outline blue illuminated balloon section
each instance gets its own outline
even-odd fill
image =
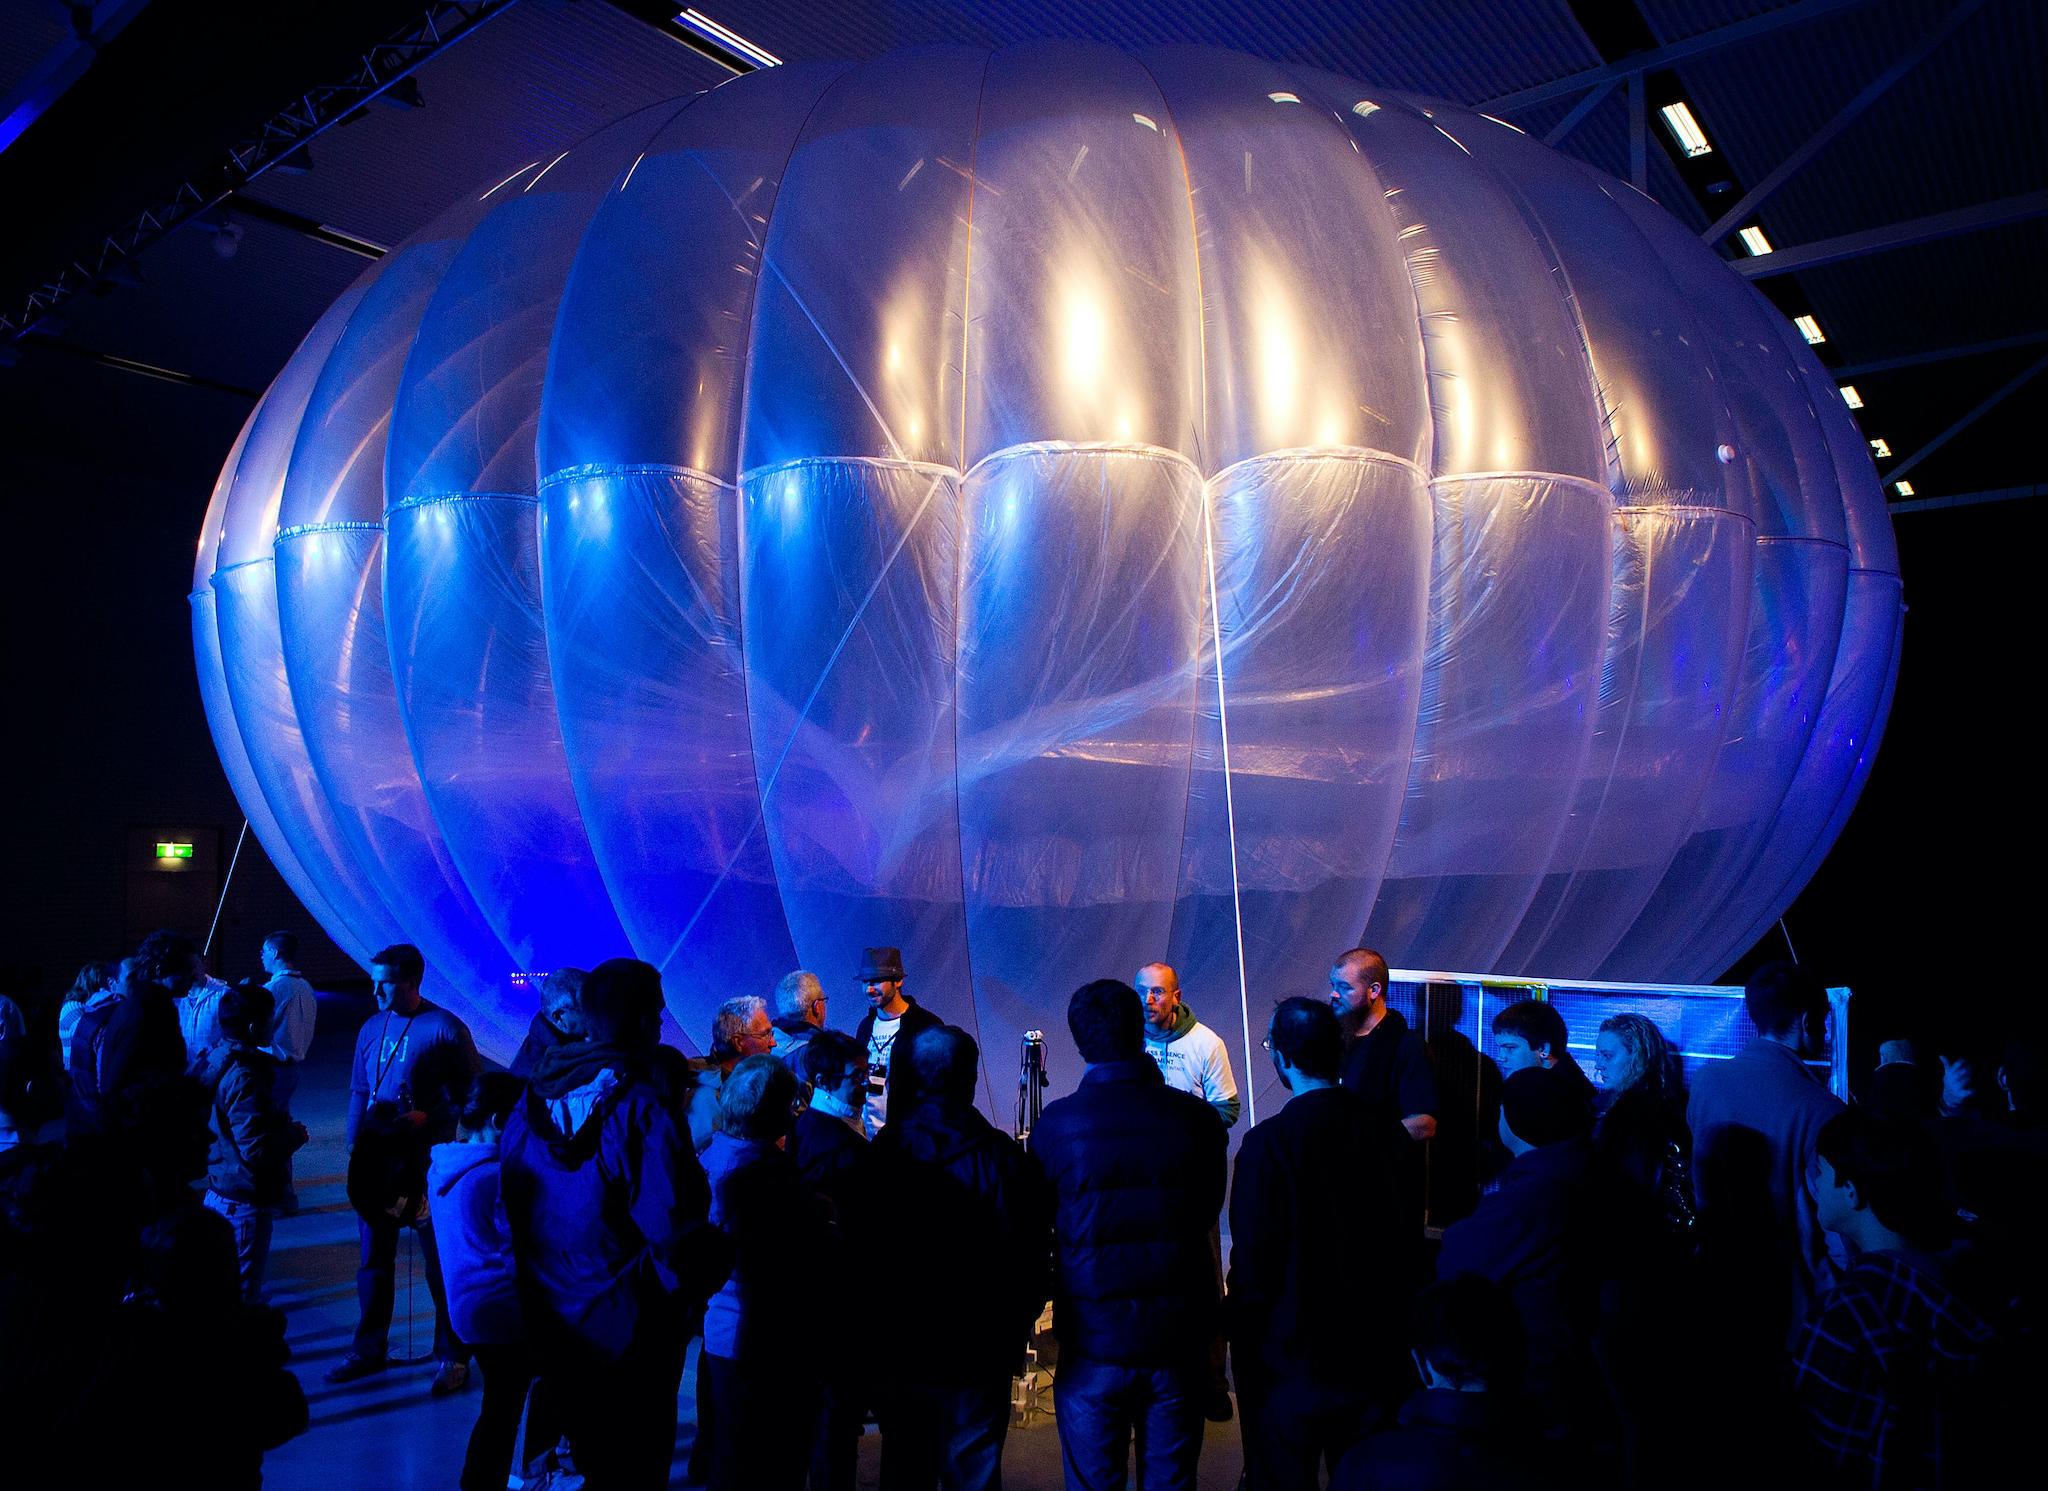
[[[534,1006],[524,975],[631,952],[659,965],[682,1037],[701,1045],[715,1004],[806,965],[825,976],[834,1024],[852,1026],[861,948],[902,946],[912,993],[1001,1056],[1031,1026],[1064,1045],[1064,997],[1084,979],[1171,960],[1193,1005],[1243,1053],[1274,997],[1318,990],[1332,954],[1364,939],[1407,967],[1674,981],[1711,977],[1785,908],[1837,836],[1863,782],[1890,699],[1902,612],[1895,548],[1863,444],[1827,375],[1767,302],[1647,199],[1478,114],[1226,53],[1049,43],[774,68],[636,115],[476,191],[374,267],[315,327],[242,432],[207,511],[192,600],[202,692],[223,763],[261,841],[315,916],[354,954],[403,935],[424,949],[432,981],[502,1055]]]

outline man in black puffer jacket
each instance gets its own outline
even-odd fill
[[[915,1074],[922,1101],[890,1122],[873,1143],[869,1194],[875,1257],[920,1259],[921,1287],[874,1333],[883,1385],[876,1411],[883,1430],[882,1476],[887,1484],[918,1491],[943,1485],[967,1491],[1000,1486],[1000,1461],[1010,1413],[1010,1382],[1047,1293],[1051,1214],[1046,1182],[1038,1161],[973,1108],[980,1058],[973,1037],[953,1026],[919,1030],[901,1057]]]
[[[1226,1129],[1214,1109],[1197,1097],[1170,1089],[1144,1050],[1142,1005],[1134,989],[1115,980],[1097,980],[1074,992],[1067,1012],[1070,1029],[1087,1069],[1076,1092],[1047,1106],[1031,1138],[1055,1194],[1054,1330],[1062,1349],[1054,1396],[1067,1485],[1084,1491],[1125,1485],[1130,1439],[1135,1430],[1141,1451],[1140,1483],[1150,1491],[1193,1487],[1201,1445],[1208,1344],[1217,1326],[1219,1303],[1208,1237],[1225,1198]]]

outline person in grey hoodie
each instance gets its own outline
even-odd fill
[[[539,1363],[530,1345],[518,1291],[511,1236],[500,1185],[499,1140],[510,1112],[525,1094],[525,1081],[506,1072],[484,1072],[474,1079],[460,1122],[460,1138],[433,1147],[429,1154],[428,1193],[451,1322],[461,1339],[472,1348],[483,1375],[482,1401],[469,1440],[460,1481],[461,1491],[497,1491],[506,1485],[522,1413],[531,1395],[527,1443],[551,1453],[559,1437],[559,1425],[549,1409],[548,1392],[538,1381]]]
[[[1149,963],[1137,971],[1136,988],[1144,1003],[1146,1052],[1160,1068],[1168,1086],[1203,1099],[1214,1108],[1227,1128],[1235,1125],[1240,1113],[1239,1093],[1224,1042],[1211,1028],[1199,1021],[1181,995],[1177,972],[1166,963]]]
[[[1177,972],[1171,965],[1157,961],[1138,969],[1135,986],[1143,1004],[1146,1053],[1159,1067],[1168,1087],[1203,1099],[1220,1116],[1226,1129],[1234,1126],[1240,1114],[1239,1093],[1223,1040],[1209,1027],[1196,1019],[1190,1006],[1182,999]],[[1227,1343],[1220,1325],[1208,1346],[1210,1375],[1204,1402],[1205,1417],[1216,1422],[1228,1421],[1233,1412],[1226,1369]],[[1219,1297],[1224,1287],[1219,1223],[1211,1227],[1210,1242]]]

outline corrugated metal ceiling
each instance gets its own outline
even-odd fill
[[[73,32],[57,5],[34,5],[11,3],[4,7],[5,19],[0,25],[0,97],[4,97],[36,70],[56,47],[70,40]]]
[[[426,109],[373,107],[359,120],[314,143],[315,169],[298,177],[273,170],[253,190],[262,199],[388,245],[402,240],[479,182],[488,185],[528,162],[557,154],[607,121],[656,102],[713,86],[728,75],[707,60],[607,4],[532,1],[515,6],[430,62],[416,75]]]

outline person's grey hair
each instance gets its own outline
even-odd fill
[[[541,996],[543,1003],[563,1001],[571,1003],[580,1003],[582,988],[587,975],[587,970],[571,966],[563,966],[548,974],[541,984]]]
[[[785,1021],[798,1021],[806,1019],[811,1008],[826,996],[821,980],[817,975],[807,970],[798,970],[785,975],[775,986],[772,1014],[775,1019]]]
[[[714,1015],[712,1031],[712,1055],[715,1059],[724,1060],[737,1054],[736,1039],[751,1022],[755,1013],[766,1009],[766,1001],[756,995],[740,995],[729,999],[720,1005]]]
[[[791,1133],[795,1122],[794,1106],[799,1094],[798,1079],[785,1062],[776,1057],[764,1054],[747,1058],[736,1065],[720,1091],[718,1126],[733,1138],[772,1142]]]

